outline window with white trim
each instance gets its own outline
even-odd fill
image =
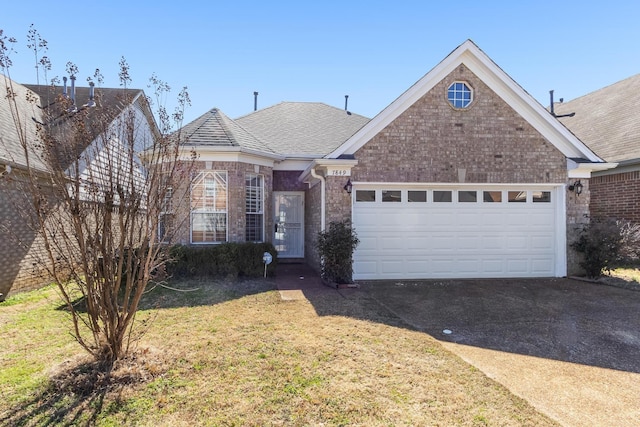
[[[245,201],[246,211],[245,234],[245,240],[248,242],[262,242],[264,239],[264,217],[263,176],[258,174],[247,174],[245,178]]]
[[[449,86],[447,93],[447,97],[451,105],[455,108],[465,108],[469,106],[473,99],[473,92],[471,88],[464,82],[455,82]]]
[[[227,172],[223,171],[203,171],[198,174],[192,182],[191,191],[191,239],[192,243],[215,243],[227,241]]]
[[[172,202],[173,196],[173,187],[166,187],[164,196],[162,204],[159,215],[158,222],[158,238],[159,242],[165,242],[169,239],[171,234],[173,231],[173,206]]]

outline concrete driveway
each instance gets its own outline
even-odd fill
[[[361,284],[361,289],[411,326],[435,337],[448,349],[535,406],[539,410],[566,426],[640,426],[640,292],[568,279],[507,279],[503,280],[487,280],[376,282]]]

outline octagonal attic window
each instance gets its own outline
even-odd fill
[[[473,99],[473,91],[466,83],[462,82],[455,82],[449,86],[448,91],[448,100],[454,108],[465,108],[469,106]]]

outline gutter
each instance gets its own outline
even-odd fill
[[[320,180],[321,186],[321,231],[325,231],[325,227],[326,223],[325,217],[326,183],[325,176],[317,174],[315,168],[311,168],[309,171],[312,177]]]
[[[572,159],[567,159],[568,175],[569,178],[590,178],[592,173],[603,172],[617,167],[619,163],[601,162],[593,163],[589,162],[585,162],[579,163]]]

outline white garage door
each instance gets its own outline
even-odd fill
[[[468,186],[428,188],[387,185],[383,188],[359,184],[353,187],[353,221],[360,243],[354,255],[354,279],[485,278],[512,277],[549,277],[565,275],[566,263],[564,252],[564,214],[562,194],[554,187],[510,186],[494,187]]]

